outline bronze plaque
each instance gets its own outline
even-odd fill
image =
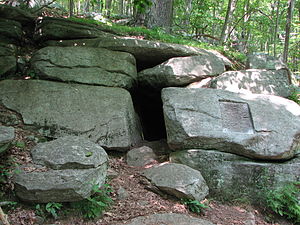
[[[252,134],[254,133],[253,124],[251,115],[249,107],[247,103],[232,102],[226,101],[219,101],[222,118],[222,124],[224,133],[225,132],[236,132]]]

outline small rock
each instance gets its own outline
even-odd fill
[[[15,136],[15,129],[12,127],[0,126],[0,155],[4,153],[10,146],[12,141],[14,140]]]
[[[129,195],[127,191],[122,187],[120,187],[117,192],[118,198],[119,200],[123,200],[127,198],[128,198]]]
[[[155,161],[157,157],[151,148],[146,146],[144,146],[137,148],[133,149],[128,152],[126,157],[126,161],[129,166],[140,167],[142,167],[146,165]]]

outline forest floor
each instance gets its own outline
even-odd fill
[[[189,212],[185,205],[179,201],[167,198],[156,194],[146,189],[143,181],[144,179],[140,174],[143,168],[136,168],[128,166],[125,162],[124,156],[110,156],[110,170],[114,172],[115,176],[108,181],[113,190],[109,196],[115,201],[110,208],[104,213],[102,217],[91,221],[84,220],[82,216],[64,213],[64,206],[58,213],[59,217],[55,220],[51,218],[45,218],[38,216],[35,210],[35,205],[30,206],[22,204],[17,204],[13,209],[5,210],[12,225],[54,224],[59,225],[105,225],[124,224],[133,218],[156,213],[179,213],[186,214],[208,220],[217,225],[291,225],[293,224],[285,220],[281,220],[269,212],[264,209],[252,206],[247,203],[239,203],[234,201],[229,204],[221,203],[212,199],[206,199],[205,203],[208,207],[200,215]],[[32,137],[36,134],[20,129],[16,130],[16,143],[20,143],[14,146],[8,151],[6,156],[0,159],[0,165],[7,165],[7,160],[9,159],[20,165],[21,164],[31,163],[30,150],[35,144]],[[1,199],[15,200],[13,194],[13,185],[10,175],[6,182],[1,184],[1,192],[6,194]]]

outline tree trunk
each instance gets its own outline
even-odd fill
[[[119,3],[119,14],[122,15],[124,14],[124,0],[120,0]]]
[[[277,0],[276,5],[276,18],[274,32],[273,43],[274,41],[273,46],[274,50],[273,48],[274,57],[276,57],[277,53],[276,52],[277,36],[278,30],[279,18],[279,14],[280,0]]]
[[[145,22],[146,27],[149,28],[159,27],[164,29],[166,32],[170,32],[171,30],[172,21],[173,17],[173,0],[152,0],[152,5],[148,13],[146,13]]]
[[[220,38],[220,41],[223,43],[225,43],[229,37],[228,35],[230,30],[230,25],[232,21],[233,13],[236,7],[236,4],[238,0],[229,0],[227,8],[226,15],[222,30]]]
[[[74,0],[69,0],[69,17],[72,17],[74,14]]]
[[[106,12],[105,11],[106,16],[110,17],[111,10],[112,0],[106,0],[105,6],[105,10]]]
[[[290,30],[292,21],[293,13],[294,4],[294,0],[289,0],[288,3],[288,8],[286,24],[285,35],[284,51],[283,54],[283,62],[287,63],[288,59],[288,51],[290,35]]]

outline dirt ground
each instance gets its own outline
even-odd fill
[[[110,156],[110,171],[111,177],[108,182],[111,186],[113,190],[110,197],[115,201],[110,209],[105,212],[102,217],[91,221],[86,221],[79,215],[65,215],[59,212],[59,217],[55,220],[50,218],[44,219],[36,215],[34,206],[27,206],[19,204],[13,209],[6,211],[10,222],[13,225],[51,224],[60,225],[107,225],[124,224],[133,218],[156,213],[164,213],[169,212],[186,214],[208,220],[217,225],[293,225],[287,221],[280,220],[273,215],[265,211],[246,204],[226,204],[218,202],[212,199],[207,199],[203,202],[209,207],[200,215],[189,212],[184,204],[177,200],[170,199],[156,194],[150,191],[145,188],[144,179],[140,174],[143,168],[134,168],[125,164],[124,156]],[[35,144],[33,136],[35,134],[19,129],[17,131],[16,141],[20,143],[25,143],[25,146],[18,145],[11,148],[8,152],[6,156],[2,157],[1,164],[4,165],[9,158],[18,164],[25,164],[31,162],[30,154],[30,150]],[[14,196],[11,194],[14,187],[10,176],[8,181],[1,185],[1,189],[2,193],[6,193],[6,198],[14,200]]]

